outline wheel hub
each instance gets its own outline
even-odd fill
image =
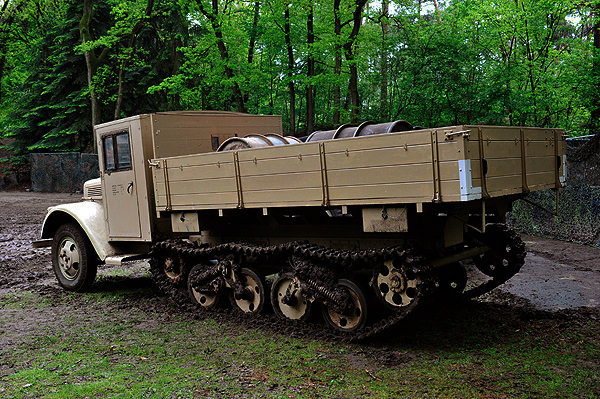
[[[81,257],[79,249],[76,244],[71,238],[67,237],[60,242],[58,254],[58,263],[61,271],[64,277],[69,280],[74,280],[78,275],[80,268]]]
[[[311,304],[312,300],[306,297],[302,291],[300,282],[298,278],[294,277],[292,273],[284,273],[274,282],[271,291],[271,302],[276,315],[283,319],[296,320],[305,320],[309,317],[311,309]]]
[[[378,271],[375,278],[376,286],[376,291],[381,300],[387,305],[395,308],[409,305],[417,295],[418,281],[414,272],[405,265],[396,266],[393,260],[389,260],[384,262],[383,266]]]
[[[406,288],[406,281],[403,275],[399,274],[394,274],[392,278],[391,279],[391,289],[396,292],[401,292],[405,290]]]
[[[366,298],[361,288],[355,283],[349,280],[343,279],[339,279],[336,289],[343,290],[347,295],[347,305],[342,312],[338,312],[335,306],[330,306],[327,304],[322,308],[325,321],[337,330],[345,332],[359,330],[365,326],[367,319],[367,303]]]

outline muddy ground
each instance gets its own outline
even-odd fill
[[[482,306],[493,306],[498,312],[491,312],[489,317],[498,317],[498,322],[503,324],[505,317],[544,320],[546,328],[562,328],[565,324],[600,318],[600,249],[593,248],[577,244],[536,237],[524,236],[528,252],[527,260],[521,272],[504,285],[469,305],[475,312]],[[43,325],[53,329],[60,329],[70,312],[75,310],[72,304],[61,303],[63,295],[55,280],[51,267],[49,248],[33,249],[30,242],[38,238],[40,229],[47,207],[55,204],[80,201],[80,194],[50,194],[0,191],[0,296],[25,290],[34,291],[57,302],[53,310],[41,311],[37,314],[15,314],[19,309],[12,309],[10,320],[3,319],[3,330],[0,336],[0,350],[11,350],[33,327]],[[115,279],[107,278],[116,268],[102,265],[99,270],[100,282],[94,286],[94,291],[111,289],[110,283],[126,285],[152,286],[145,261],[131,266],[134,271],[125,278]],[[172,307],[167,309],[165,300],[142,298],[138,301],[133,297],[119,307],[123,310],[165,307],[165,313],[174,312]],[[398,336],[398,330],[387,333],[370,344],[379,347],[384,346],[391,335]],[[100,309],[85,309],[93,319],[110,317]],[[11,372],[6,365],[0,364],[0,377]],[[390,358],[379,360],[386,363],[395,361]]]
[[[581,307],[600,307],[600,250],[579,244],[531,236],[523,236],[528,252],[526,263],[520,272],[500,288],[501,291],[512,294],[522,302],[526,302],[535,308],[542,310],[574,309]],[[38,238],[42,222],[47,208],[55,204],[80,201],[80,194],[58,194],[0,191],[0,294],[12,290],[31,289],[44,291],[58,289],[51,267],[50,248],[33,249],[30,242]],[[110,274],[110,266],[100,266],[100,275]]]

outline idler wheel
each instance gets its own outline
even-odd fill
[[[488,224],[486,227],[486,232],[480,239],[491,248],[491,250],[473,258],[476,267],[483,273],[493,278],[508,278],[518,272],[524,263],[526,252],[525,245],[518,234],[513,230],[503,224]]]
[[[238,276],[243,289],[238,294],[234,289],[230,294],[230,301],[233,307],[246,314],[257,314],[262,311],[266,300],[264,280],[257,272],[249,268],[242,268]]]
[[[193,302],[199,305],[205,309],[211,309],[216,307],[219,305],[222,295],[221,285],[215,283],[219,280],[214,280],[215,284],[211,284],[211,289],[214,289],[214,291],[197,291],[192,285],[192,280],[200,271],[204,269],[204,265],[197,265],[193,267],[188,276],[187,286],[189,295]]]
[[[375,278],[376,285],[375,290],[380,300],[389,307],[394,308],[403,307],[408,305],[414,300],[417,295],[418,286],[418,282],[416,274],[411,268],[404,264],[398,265],[394,263],[399,261],[387,260],[376,273]]]
[[[441,293],[450,297],[456,297],[460,296],[466,287],[467,281],[467,273],[462,263],[460,262],[456,262],[440,268],[437,271]]]
[[[299,320],[303,321],[307,320],[310,315],[311,307],[311,301],[304,297],[301,291],[299,279],[294,278],[293,273],[282,273],[274,282],[271,291],[271,302],[274,312],[279,318],[293,320]]]
[[[346,279],[341,279],[337,281],[336,289],[342,289],[346,291],[348,295],[348,302],[345,310],[341,314],[326,306],[322,306],[322,311],[323,317],[327,324],[340,331],[345,332],[351,332],[359,330],[363,328],[367,321],[367,301],[364,293],[358,285],[350,280]]]

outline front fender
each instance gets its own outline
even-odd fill
[[[80,226],[87,236],[100,259],[104,261],[106,257],[118,254],[120,251],[114,246],[109,243],[106,229],[104,208],[101,202],[93,201],[83,201],[78,203],[62,204],[48,208],[48,212],[43,222],[41,236],[42,239],[52,239],[58,227],[66,223],[70,223],[75,222]]]

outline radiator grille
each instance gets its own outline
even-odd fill
[[[102,190],[101,185],[91,185],[87,186],[84,186],[84,190],[83,197],[86,198],[97,199],[101,199],[102,197]]]

